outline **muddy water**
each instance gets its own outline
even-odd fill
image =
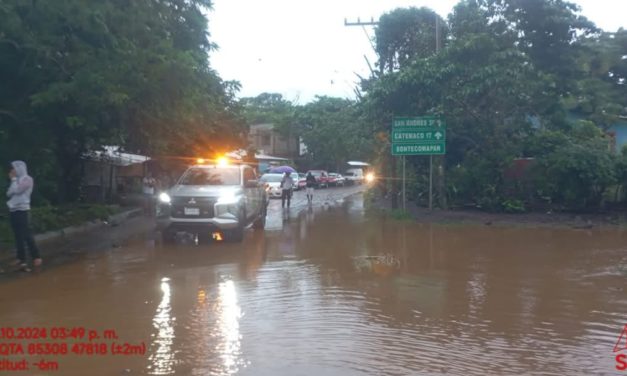
[[[59,361],[58,375],[89,375],[145,374],[158,375],[389,375],[616,374],[613,348],[627,317],[627,232],[423,225],[364,216],[359,198],[313,209],[295,209],[274,222],[274,230],[262,234],[249,232],[242,245],[222,244],[199,246],[184,243],[164,248],[147,233],[109,252],[98,252],[42,272],[5,281],[0,286],[0,321],[3,326],[78,327],[115,330],[120,342],[147,344],[146,355],[49,356],[45,359]],[[48,374],[33,370],[27,374]]]

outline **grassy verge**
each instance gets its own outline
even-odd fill
[[[364,192],[364,204],[367,215],[374,216],[380,216],[384,215],[396,220],[413,220],[414,218],[410,212],[402,209],[392,209],[386,206],[382,200],[379,193],[374,189],[370,189]]]
[[[54,206],[36,207],[31,210],[31,225],[34,233],[38,234],[61,229],[72,226],[80,225],[87,222],[97,220],[103,220],[120,211],[119,206],[81,204],[70,204],[72,205]],[[0,244],[5,245],[13,243],[13,235],[9,224],[8,211],[4,211],[0,213]]]

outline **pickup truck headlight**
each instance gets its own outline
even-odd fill
[[[228,193],[219,197],[214,207],[215,211],[215,216],[218,217],[223,216],[232,217],[236,218],[239,212],[239,205],[241,197],[239,197],[232,193]]]
[[[238,203],[239,199],[234,193],[226,193],[219,197],[216,203],[218,205],[229,205]]]
[[[167,193],[163,192],[159,195],[159,201],[162,203],[167,204],[171,203],[171,198]]]

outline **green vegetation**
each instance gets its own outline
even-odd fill
[[[357,102],[341,98],[319,97],[314,101],[305,105],[296,105],[284,99],[280,94],[272,93],[265,93],[253,98],[244,98],[240,101],[243,116],[248,124],[272,123],[279,134],[286,137],[298,135],[307,146],[307,153],[305,157],[309,165],[318,168],[325,168],[331,171],[341,171],[344,162],[353,159],[365,159],[372,156],[373,147],[372,128],[368,126],[367,116]]]
[[[78,198],[80,183],[83,174],[81,157],[86,151],[97,149],[104,145],[119,145],[130,151],[148,154],[193,156],[196,151],[220,150],[242,144],[240,133],[244,131],[243,124],[234,113],[236,106],[234,94],[238,87],[238,83],[222,81],[209,65],[208,54],[216,47],[208,38],[208,24],[202,10],[211,7],[211,0],[178,0],[158,1],[94,0],[35,1],[5,0],[0,3],[0,155],[2,161],[21,159],[27,161],[38,185],[35,198],[38,203],[54,203],[73,202]]]
[[[627,60],[623,58],[627,45],[627,31],[621,29],[615,33],[601,31],[579,13],[575,5],[559,0],[535,1],[509,0],[463,0],[458,3],[447,22],[440,20],[442,49],[435,53],[436,15],[427,8],[397,9],[381,17],[375,41],[379,54],[378,71],[362,83],[363,96],[360,104],[366,108],[374,124],[379,124],[377,131],[388,135],[393,116],[443,114],[447,123],[447,154],[442,158],[435,158],[435,169],[442,167],[443,174],[436,174],[436,201],[443,207],[472,205],[488,211],[522,212],[539,205],[566,210],[595,210],[604,206],[604,192],[617,184],[624,184],[624,158],[612,152],[606,130],[627,114]],[[428,170],[428,158],[408,157],[408,166],[415,171],[417,188],[410,192],[415,200],[424,205],[425,174]],[[522,178],[509,179],[504,175],[515,159],[531,158],[530,168],[524,172]],[[383,171],[397,171],[398,161],[382,157]],[[389,154],[389,141],[381,140],[378,149]],[[399,186],[392,181],[388,187],[395,193]]]
[[[74,204],[76,205],[46,206],[33,208],[31,212],[31,222],[33,232],[37,234],[62,229],[67,227],[81,225],[87,222],[98,220],[105,220],[110,216],[120,211],[118,206],[96,205],[84,205]],[[0,220],[0,244],[11,244],[13,240],[13,236],[8,219],[8,212],[4,211],[1,216],[5,219]]]
[[[413,220],[413,216],[407,211],[400,209],[394,209],[389,211],[389,216],[396,220]]]

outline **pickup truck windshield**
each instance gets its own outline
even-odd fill
[[[215,186],[228,185],[240,185],[240,173],[239,169],[233,168],[190,168],[184,175],[179,183],[182,185],[196,185],[200,186],[207,185]]]

